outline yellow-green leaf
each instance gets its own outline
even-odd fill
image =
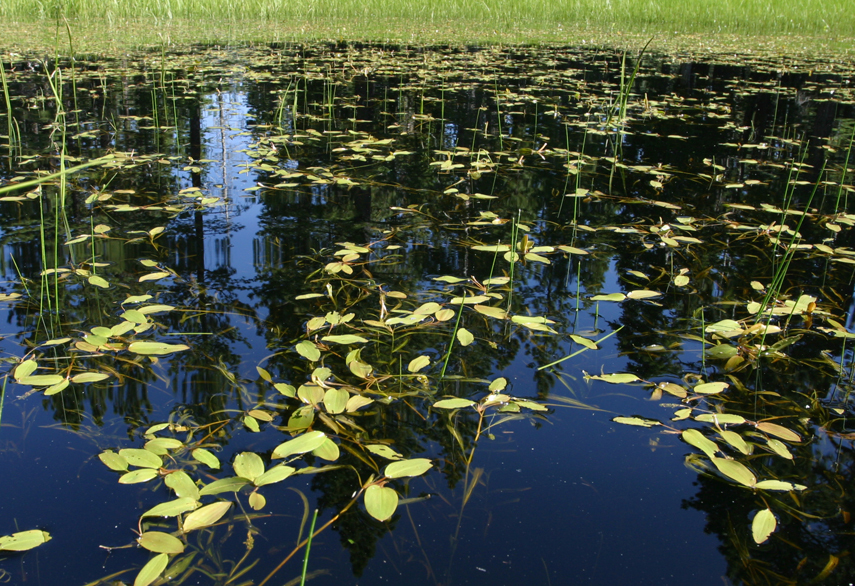
[[[133,586],[148,586],[158,579],[168,564],[169,556],[165,553],[160,553],[146,563],[137,575],[134,582]]]
[[[744,465],[738,461],[715,457],[711,457],[711,461],[722,474],[744,486],[751,487],[755,486],[757,481],[753,473]]]
[[[430,364],[430,357],[426,355],[422,355],[417,357],[410,361],[408,365],[408,371],[412,373],[417,372]]]
[[[752,535],[755,543],[760,544],[765,542],[768,538],[776,529],[776,520],[771,510],[767,508],[760,511],[756,514],[752,522]]]
[[[393,489],[376,485],[368,486],[364,494],[364,499],[366,510],[371,516],[380,521],[384,521],[390,518],[394,513],[398,505],[398,495]]]
[[[193,530],[210,526],[214,524],[222,518],[232,505],[228,500],[207,505],[189,514],[184,520],[183,526],[184,532],[189,532]]]
[[[155,531],[147,531],[142,534],[138,540],[139,545],[144,548],[155,553],[174,554],[178,554],[184,552],[184,542],[171,535],[166,533]]]

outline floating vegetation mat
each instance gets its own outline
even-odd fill
[[[48,61],[4,55],[0,176],[2,344],[0,582],[60,584],[442,584],[686,584],[839,584],[853,575],[851,522],[855,461],[853,320],[855,124],[851,67],[845,63],[750,59],[704,61],[569,48],[416,48],[341,44],[135,53],[91,62],[74,55]]]

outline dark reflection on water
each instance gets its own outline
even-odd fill
[[[0,201],[3,293],[21,296],[3,303],[3,349],[7,360],[0,440],[4,482],[0,536],[36,526],[52,533],[51,543],[0,564],[0,575],[16,583],[87,583],[131,567],[116,578],[130,584],[148,552],[104,549],[132,542],[140,513],[168,498],[166,486],[124,485],[94,457],[102,450],[141,446],[148,426],[183,416],[201,426],[234,417],[216,438],[226,472],[201,475],[204,483],[229,474],[232,455],[249,450],[269,458],[298,402],[281,398],[274,421],[252,434],[239,417],[271,397],[255,366],[299,387],[314,368],[293,350],[311,317],[332,311],[327,299],[294,299],[306,293],[326,293],[323,269],[344,242],[370,246],[369,263],[344,284],[331,285],[337,311],[354,310],[358,320],[378,320],[378,291],[402,291],[409,300],[386,303],[409,311],[430,300],[448,304],[451,288],[432,279],[444,275],[483,280],[509,270],[509,263],[470,246],[511,242],[511,218],[523,223],[534,246],[573,246],[591,254],[548,253],[549,265],[532,259],[515,267],[510,313],[551,318],[554,335],[467,313],[462,324],[476,335],[475,344],[453,348],[447,373],[488,381],[504,375],[514,396],[537,399],[551,407],[547,415],[502,422],[479,440],[469,471],[454,432],[471,451],[478,421],[472,411],[450,418],[419,398],[371,407],[347,442],[388,441],[405,456],[433,458],[434,471],[394,486],[405,497],[432,497],[401,507],[388,524],[377,523],[360,506],[349,511],[311,545],[312,583],[513,584],[683,584],[840,583],[849,568],[852,451],[846,422],[852,353],[846,343],[816,330],[829,317],[847,324],[853,274],[844,249],[855,247],[848,210],[852,170],[844,172],[854,123],[849,73],[841,64],[759,59],[705,62],[649,55],[634,80],[626,123],[610,114],[621,97],[621,54],[566,49],[417,49],[371,46],[304,46],[231,50],[201,47],[184,53],[130,55],[114,60],[68,63],[17,62],[6,72],[21,140],[1,152],[0,179],[4,185],[115,152],[124,153],[123,166],[95,166],[28,199]],[[724,408],[753,420],[782,417],[808,441],[792,445],[793,462],[757,451],[749,461],[764,477],[806,484],[805,494],[755,493],[681,464],[695,449],[671,434],[615,424],[615,415],[636,415],[669,422],[676,398],[649,401],[650,388],[584,380],[584,373],[630,372],[647,381],[724,380],[734,385]],[[750,281],[770,286],[784,250],[769,241],[783,221],[793,229],[800,219],[764,206],[814,210],[800,228],[801,242],[824,245],[793,257],[781,295],[817,297],[816,314],[791,317],[798,338],[779,359],[764,359],[732,373],[700,352],[704,324],[748,317],[744,303],[759,298]],[[258,583],[294,548],[304,515],[299,490],[326,521],[345,507],[372,469],[353,452],[342,450],[339,469],[264,487],[268,504],[254,524],[253,570],[231,583]],[[31,351],[35,345],[118,323],[126,296],[147,294],[178,309],[155,316],[159,338],[192,348],[161,360],[105,358],[72,346]],[[454,320],[446,326],[366,345],[361,357],[378,372],[396,375],[419,353],[430,356],[424,387],[435,394],[482,398],[485,384],[439,378]],[[11,370],[25,356],[78,369],[112,368],[108,382],[70,386],[55,396],[24,395],[31,387],[12,383]],[[237,512],[231,530],[191,533],[189,542],[212,553],[184,583],[219,585],[245,550],[247,528]],[[762,547],[751,541],[750,517],[769,500],[778,517],[779,531]],[[570,334],[597,339],[623,326],[617,334],[549,371],[535,368],[580,349]],[[654,301],[595,302],[589,296],[641,289],[663,292]],[[296,558],[271,583],[285,583],[301,572]],[[70,269],[56,284],[39,273],[54,266]],[[93,263],[109,289],[87,283]],[[670,245],[662,237],[695,237],[701,243]],[[692,279],[686,288],[672,283],[681,270]],[[51,80],[62,92],[59,120]],[[139,279],[159,269],[168,274],[160,280]],[[333,352],[327,364],[347,368]]]

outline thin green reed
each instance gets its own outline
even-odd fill
[[[466,298],[466,289],[464,288],[458,313],[454,329],[452,333],[448,348],[440,375],[440,379],[444,378],[445,374],[450,358],[454,345],[455,340],[458,332]]]
[[[10,155],[18,144],[20,139],[17,122],[13,113],[7,79],[5,72],[5,66],[4,61],[0,58],[0,80],[2,84],[5,101],[7,116],[7,130],[9,145]],[[10,170],[12,165],[12,157],[10,156],[9,160]],[[10,64],[11,67],[11,59]]]
[[[497,82],[494,82],[494,86],[496,95],[496,100],[497,116],[499,139],[499,151],[503,150],[503,139],[502,124],[501,120],[502,116],[501,112],[500,103],[499,92]]]
[[[852,130],[850,134],[849,143],[847,147],[840,182],[839,180],[837,198],[835,206],[835,214],[840,210],[840,200],[844,193],[849,193],[844,188],[847,173],[853,145],[853,140],[855,140],[855,123],[853,123]],[[848,196],[847,194],[843,209],[848,210]]]
[[[515,267],[518,256],[516,252],[518,243],[519,223],[521,215],[521,210],[518,210],[517,218],[514,219],[512,223],[512,230],[510,252],[509,288],[507,310],[510,313],[513,295],[515,272]]]

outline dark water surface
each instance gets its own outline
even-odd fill
[[[852,574],[853,409],[852,299],[855,256],[851,145],[855,124],[850,63],[796,63],[784,57],[685,58],[646,55],[633,79],[636,59],[607,51],[502,47],[442,49],[322,45],[242,48],[200,47],[95,60],[4,57],[12,115],[0,117],[0,189],[42,177],[43,183],[0,192],[3,395],[0,412],[0,536],[30,529],[47,530],[52,540],[25,554],[0,553],[0,584],[129,584],[155,554],[135,545],[138,530],[173,533],[185,549],[169,558],[169,584],[261,584],[304,536],[317,507],[317,528],[347,510],[312,541],[308,570],[311,584],[695,584],[844,584]],[[234,503],[217,523],[182,534],[176,517],[139,517],[153,506],[181,497],[166,484],[180,469],[199,487],[234,475],[237,454],[257,453],[268,470],[277,445],[314,430],[327,433],[325,449],[288,456],[294,469],[329,467],[259,487],[267,503],[254,512],[251,488],[195,496],[196,504]],[[373,519],[358,492],[384,475],[384,445],[408,459],[430,458],[430,471],[382,481],[402,499],[388,522]],[[98,454],[144,446],[152,437],[175,438],[149,482],[123,484]],[[300,583],[303,548],[267,584]],[[777,519],[772,536],[753,536],[751,519],[766,509]],[[201,446],[220,459],[219,471],[192,457]],[[714,443],[708,453],[687,429]],[[365,406],[333,402],[339,392]]]

